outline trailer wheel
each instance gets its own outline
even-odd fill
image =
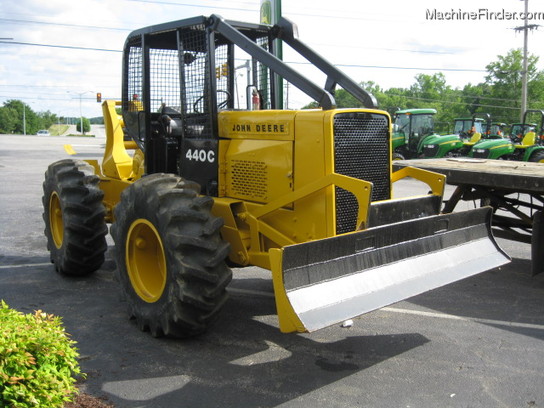
[[[99,179],[94,173],[93,167],[86,162],[78,160],[66,159],[51,164],[45,174],[43,185],[44,194],[42,200],[44,210],[43,217],[45,224],[45,233],[47,240],[47,247],[50,252],[51,261],[58,272],[69,275],[86,275],[98,270],[104,261],[104,254],[107,248],[105,237],[107,233],[107,227],[105,221],[105,209],[102,203],[103,191],[98,187]]]
[[[230,246],[221,239],[219,231],[223,224],[222,220],[211,214],[212,198],[198,195],[200,188],[197,184],[169,174],[153,174],[140,179],[126,189],[115,209],[115,221],[111,229],[116,248],[117,269],[122,290],[128,304],[130,317],[135,318],[141,330],[149,330],[153,336],[188,337],[200,334],[206,330],[218,314],[227,299],[226,288],[232,277],[232,273],[225,262]]]
[[[544,150],[538,150],[532,154],[529,160],[531,162],[533,162],[544,163]]]

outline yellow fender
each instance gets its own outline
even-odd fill
[[[127,153],[124,140],[123,122],[115,107],[121,105],[121,101],[105,100],[102,105],[104,120],[106,131],[106,145],[102,165],[102,171],[103,175],[109,178],[122,180],[126,180],[133,177],[133,158]],[[134,148],[136,146],[128,146]]]

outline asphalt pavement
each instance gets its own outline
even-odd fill
[[[309,334],[283,334],[279,333],[269,272],[256,268],[237,269],[230,287],[231,297],[217,323],[206,335],[190,340],[156,339],[138,329],[128,317],[115,276],[112,241],[103,267],[91,276],[77,279],[58,275],[49,261],[43,229],[41,196],[43,175],[49,163],[67,157],[62,145],[70,143],[81,159],[100,158],[105,138],[51,137],[0,135],[0,298],[24,313],[38,309],[61,316],[67,331],[78,344],[81,355],[81,368],[88,375],[82,386],[87,393],[106,398],[117,407],[137,408],[210,407],[501,407],[509,408],[544,407],[544,276],[530,277],[530,249],[528,245],[502,240],[498,241],[513,259],[510,264],[426,293],[355,319],[350,329],[334,326]],[[402,193],[415,192],[420,187],[409,180],[399,187]]]

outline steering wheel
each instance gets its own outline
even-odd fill
[[[221,102],[217,104],[217,109],[222,109],[229,105],[228,104],[231,98],[231,96],[229,92],[225,90],[216,90],[217,94],[221,93],[225,94],[225,98]],[[193,111],[196,113],[203,113],[198,110],[198,105],[201,100],[204,99],[204,95],[203,95],[197,99],[193,104]]]

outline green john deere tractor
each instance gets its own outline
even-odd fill
[[[506,124],[499,122],[492,123],[490,114],[486,113],[479,113],[474,115],[472,121],[461,120],[455,124],[461,127],[460,122],[463,122],[463,129],[459,134],[463,141],[463,147],[456,151],[451,151],[450,154],[457,156],[468,156],[473,148],[479,146],[483,141],[490,140],[502,139],[503,130]],[[477,118],[475,117],[476,115],[480,116],[484,119]],[[468,121],[470,127],[466,126]]]
[[[500,139],[506,137],[505,134],[505,130],[507,126],[507,124],[503,122],[492,122],[490,127],[486,127],[485,129],[484,138],[489,139]]]
[[[392,147],[393,151],[393,160],[398,160],[418,158],[422,156],[422,150],[423,142],[428,138],[434,136],[434,116],[438,112],[434,109],[406,109],[395,112],[393,131]]]
[[[468,148],[469,150],[471,145],[477,142],[480,138],[483,131],[483,126],[484,120],[480,118],[481,114],[476,114],[469,118],[456,118],[454,121],[454,130],[453,134],[447,135],[438,135],[425,139],[422,148],[424,158],[439,158],[453,156],[453,157],[465,155]]]
[[[512,128],[510,138],[506,138],[487,140],[483,141],[470,151],[469,157],[477,158],[498,159],[524,161],[539,162],[544,162],[544,111],[540,110],[526,110],[523,117],[523,123],[512,124]],[[537,130],[537,124],[528,122],[528,115],[532,113],[540,115],[540,126]]]

